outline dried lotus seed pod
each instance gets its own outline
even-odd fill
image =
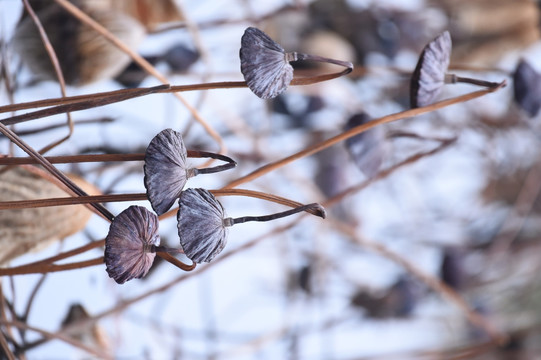
[[[418,61],[411,80],[410,95],[411,107],[413,108],[425,106],[433,103],[440,93],[442,88],[445,83],[445,76],[449,65],[452,46],[451,38],[449,32],[445,31],[425,46]]]
[[[224,210],[220,202],[209,191],[202,189],[188,189],[182,192],[179,201],[179,210],[177,215],[178,225],[178,232],[180,239],[180,243],[186,256],[196,263],[209,262],[218,254],[222,251],[226,244],[227,231],[226,226],[230,226],[229,222],[224,222],[225,214]]]
[[[197,188],[184,190],[179,199],[179,209],[177,215],[180,243],[185,255],[195,263],[209,262],[222,251],[226,244],[227,228],[236,224],[252,221],[269,221],[304,211],[310,212],[317,216],[324,218],[326,217],[325,209],[320,205],[315,203],[301,206],[282,212],[264,216],[248,216],[236,218],[226,218],[225,212],[221,204],[212,193],[204,189]]]
[[[378,126],[361,133],[346,140],[345,143],[347,149],[360,171],[368,178],[372,178],[377,175],[382,165],[387,152],[385,144],[385,134],[382,127]],[[348,121],[344,130],[348,130],[352,128],[369,122],[372,119],[365,113],[360,113],[352,116]]]
[[[157,216],[145,208],[138,206],[130,206],[116,217],[111,224],[106,238],[106,242],[104,258],[108,275],[120,284],[135,278],[141,278],[147,274],[155,258],[154,248],[160,244],[158,232],[159,221]]]
[[[187,162],[187,152],[181,134],[171,129],[165,129],[155,136],[146,149],[144,165],[144,182],[146,189],[147,195],[154,211],[159,215],[165,213],[179,197],[186,183],[187,179],[195,175],[195,169],[188,169]]]
[[[293,68],[288,62],[297,59],[289,58],[290,54],[286,54],[283,48],[262,31],[256,28],[250,27],[245,30],[241,40],[240,58],[241,64],[241,71],[245,79],[250,90],[263,99],[273,98],[286,90],[293,78]]]
[[[531,117],[533,117],[537,115],[541,106],[541,76],[529,63],[522,59],[517,66],[516,70],[513,77],[514,91],[514,98],[518,105]]]

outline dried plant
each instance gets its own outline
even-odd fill
[[[381,70],[359,66],[353,75],[351,62],[287,51],[261,30],[248,26],[240,39],[240,73],[245,81],[208,82],[189,67],[190,81],[175,86],[129,44],[146,31],[189,27],[198,56],[208,65],[207,43],[198,38],[199,30],[224,26],[238,21],[192,22],[186,11],[169,0],[138,0],[125,4],[107,0],[101,2],[56,0],[51,4],[24,0],[29,15],[23,16],[12,41],[22,59],[38,78],[59,79],[64,96],[0,105],[0,133],[28,156],[14,156],[12,150],[0,158],[0,220],[3,245],[0,296],[0,346],[6,358],[23,358],[55,338],[100,358],[118,358],[117,344],[99,340],[96,323],[196,277],[202,284],[201,307],[205,316],[221,294],[206,292],[204,272],[218,274],[222,263],[234,259],[271,237],[276,241],[261,257],[261,269],[267,268],[269,258],[276,257],[281,265],[271,267],[273,275],[294,274],[303,292],[286,291],[288,304],[301,305],[303,311],[327,305],[329,284],[347,283],[341,318],[324,317],[317,325],[296,323],[288,313],[282,329],[269,329],[230,340],[218,325],[201,329],[208,344],[207,357],[227,357],[239,350],[257,352],[276,338],[290,343],[291,357],[299,357],[299,340],[315,332],[324,336],[346,321],[354,327],[359,321],[350,312],[361,305],[373,317],[415,317],[414,306],[421,306],[428,291],[414,292],[419,281],[453,305],[483,339],[468,337],[462,342],[442,345],[442,354],[459,355],[491,351],[506,342],[508,333],[515,335],[499,317],[477,311],[470,290],[486,279],[472,278],[460,260],[468,255],[467,246],[456,254],[451,248],[437,249],[442,254],[441,275],[429,273],[412,253],[398,253],[386,246],[383,231],[375,242],[364,237],[368,226],[359,210],[369,196],[359,201],[355,194],[385,179],[390,180],[402,170],[465,145],[457,136],[459,128],[433,116],[425,130],[436,134],[419,135],[407,127],[422,123],[416,117],[498,92],[507,82],[494,83],[448,74],[452,44],[449,32],[445,32],[426,45],[410,78],[411,109],[393,112],[384,103],[399,98],[382,91],[376,104],[361,103],[357,97],[358,85],[367,73],[378,78]],[[47,138],[48,124],[30,125],[49,116],[68,114],[69,135],[44,149],[48,151],[64,141],[77,146],[70,114],[147,96],[162,97],[172,92],[204,131],[200,132],[187,120],[182,132],[167,128],[138,148],[106,153],[46,156],[33,145],[37,136]],[[313,114],[324,114],[327,139],[305,124],[290,131],[294,144],[273,137],[284,129],[256,129],[245,119],[252,117],[262,124],[265,118],[247,102],[234,107],[203,99],[194,107],[180,93],[215,89],[220,97],[231,88],[247,88],[263,100],[291,94],[283,92],[290,86],[316,84],[350,74],[337,88],[311,87],[301,90],[307,99],[319,99]],[[88,313],[81,304],[69,310],[76,320],[59,322],[59,330],[53,331],[34,326],[31,310],[38,293],[57,272],[97,267],[93,276],[106,279],[113,293],[118,289],[119,299],[108,307]],[[315,187],[307,158],[344,141],[353,163],[338,164],[347,174],[355,164],[367,177],[361,181],[350,175],[347,186],[326,197]],[[131,61],[164,85],[67,96],[63,81],[79,85],[114,76]],[[398,264],[405,272],[378,293],[367,289],[356,270],[364,248]],[[133,189],[111,186],[112,191],[105,194],[70,175],[66,169],[76,170],[99,183],[113,162],[122,176],[129,161],[146,193],[132,193]],[[219,196],[247,196],[287,206],[289,210],[265,216],[227,217]],[[147,319],[138,318],[143,328],[163,334],[164,339],[173,334],[178,353],[183,353],[183,337],[198,337],[198,327],[173,317],[164,322],[156,311]],[[41,246],[84,229],[91,211],[109,224],[109,231],[97,227],[88,232],[93,241],[74,247],[69,240],[51,255],[16,259]],[[531,116],[537,115],[536,86],[530,87],[536,71],[521,61],[513,78],[515,100]],[[226,247],[229,226],[250,221],[267,221],[295,214],[294,218],[257,237],[239,231],[237,246]],[[538,173],[532,170],[512,209],[522,225],[526,222],[528,199],[536,199]],[[443,84],[464,82],[484,87],[480,90],[437,102]],[[172,278],[162,277],[156,287],[155,275],[146,277],[157,255],[182,271]],[[300,231],[289,231],[300,224],[307,213],[325,219],[325,209],[340,203],[349,216],[331,216],[324,221],[312,221]],[[42,274],[24,305],[15,284],[27,274]],[[507,221],[497,237],[498,246],[513,250],[522,245],[516,225],[509,240]],[[196,174],[215,174],[207,181],[226,181],[220,189],[184,188]],[[301,67],[304,61],[324,62],[345,67],[342,71],[323,75]],[[276,15],[309,13],[302,3],[280,9],[265,18],[268,29],[277,28]],[[393,135],[425,140],[393,151],[387,144]],[[0,67],[7,92],[26,91],[9,85],[10,70],[1,58]],[[403,204],[408,225],[417,228],[416,212]],[[162,57],[178,57],[190,64],[198,58],[182,51]],[[371,120],[362,110],[370,106],[385,115]],[[479,257],[491,275],[494,259],[481,253]],[[325,110],[340,107],[340,121],[331,121]],[[119,322],[139,315],[139,309],[118,315]],[[197,167],[188,165],[188,158],[206,158],[207,162]],[[402,185],[384,190],[401,200]],[[413,229],[407,239],[421,245],[417,230]],[[284,192],[291,197],[310,200],[308,205],[276,194]],[[143,201],[145,206],[128,204],[118,211],[119,204],[124,202]],[[191,301],[196,294],[183,291],[181,300]],[[481,134],[486,121],[470,126]],[[417,208],[437,208],[437,204],[422,204],[420,199]],[[446,156],[430,162],[444,167]],[[157,306],[167,309],[167,299],[160,298]],[[217,153],[198,150],[216,145]],[[256,269],[251,264],[242,268],[244,274]],[[409,71],[388,69],[392,76]],[[30,130],[12,128],[26,122]],[[34,29],[42,24],[48,37]],[[339,2],[337,8],[350,9],[346,2]],[[330,10],[320,1],[310,11],[320,7]],[[66,147],[57,147],[57,154],[69,151]],[[98,123],[95,129],[106,129],[106,123]],[[435,210],[434,218],[448,216]],[[385,27],[384,34],[392,34],[392,27]],[[296,258],[302,258],[302,266],[295,266]],[[26,336],[27,331],[39,334],[33,338]],[[382,124],[396,123],[384,131]],[[216,173],[236,167],[236,172]],[[331,94],[337,89],[338,104]],[[265,285],[266,291],[281,291]],[[201,116],[215,116],[210,122]],[[196,150],[188,151],[185,141]],[[93,166],[77,166],[85,161]],[[211,165],[217,159],[225,164]],[[261,22],[255,17],[248,24]],[[226,143],[235,150],[227,152]],[[165,246],[174,242],[181,247]]]

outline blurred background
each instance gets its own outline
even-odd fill
[[[247,89],[219,89],[181,94],[220,135],[229,155],[239,163],[235,170],[190,179],[187,186],[217,189],[262,166],[343,132],[350,125],[409,109],[410,76],[425,45],[446,29],[454,40],[450,70],[456,74],[509,84],[505,89],[475,100],[383,126],[290,164],[239,187],[280,195],[302,203],[319,202],[327,206],[328,219],[299,216],[266,223],[249,223],[232,227],[224,253],[188,274],[157,260],[147,277],[118,286],[100,266],[65,272],[2,278],[3,320],[17,320],[54,334],[75,319],[96,318],[96,324],[72,336],[119,359],[381,359],[474,357],[492,359],[532,359],[541,356],[541,284],[540,280],[541,182],[539,104],[523,108],[514,94],[517,65],[521,59],[531,64],[533,80],[540,69],[539,2],[531,0],[405,1],[336,0],[256,1],[79,0],[73,2],[150,62],[175,85],[220,81],[242,81],[239,57],[240,39],[247,26],[259,27],[288,51],[297,51],[351,61],[356,68],[349,76],[314,85],[292,87],[273,100],[261,100]],[[182,132],[188,149],[219,151],[219,147],[173,94],[157,94],[72,114],[75,125],[73,135],[47,154],[142,153],[152,138],[166,127]],[[55,47],[64,72],[68,96],[160,84],[123,54],[52,1],[30,1]],[[22,1],[4,0],[0,2],[1,70],[0,105],[62,96],[31,18],[24,14]],[[16,223],[9,211],[0,211],[3,267],[26,264],[106,237],[109,224],[97,216],[76,216],[70,208],[57,207],[30,214],[26,223]],[[59,169],[81,177],[95,193],[144,193],[142,162],[59,165]],[[4,325],[2,331],[18,345],[19,354],[30,359],[82,359],[90,355],[58,339],[40,341],[44,335]],[[461,309],[425,284],[426,277],[439,279],[464,297],[467,303],[510,339],[506,346],[497,347],[483,329],[472,326]],[[16,125],[15,130],[36,150],[67,136],[65,113]],[[260,215],[284,210],[279,205],[242,197],[219,198],[229,216]],[[12,186],[27,187],[30,195],[54,197],[29,187],[47,187],[32,181],[27,185],[10,171],[0,174],[2,200],[20,199],[26,192]],[[162,244],[179,247],[175,217],[160,221]],[[472,85],[445,85],[440,100],[476,90]],[[325,73],[337,69],[314,64],[294,64],[297,74]],[[25,155],[2,137],[2,154]],[[533,103],[541,99],[539,85],[525,91]],[[405,267],[381,250],[381,246],[415,267]],[[106,204],[115,215],[131,203]],[[70,261],[100,256],[104,249],[97,249]],[[151,208],[146,200],[133,203]]]

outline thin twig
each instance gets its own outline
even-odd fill
[[[25,265],[9,268],[0,268],[0,276],[12,276],[16,275],[37,274],[44,274],[53,272],[57,272],[84,268],[98,265],[102,265],[104,262],[103,257],[99,257],[93,259],[70,263],[57,265],[58,264],[47,264],[43,263],[35,265]]]
[[[165,76],[164,76],[144,58],[135,52],[122,42],[109,31],[82,11],[77,7],[66,0],[54,0],[62,7],[82,22],[89,26],[98,33],[117,47],[122,51],[127,54],[140,66],[147,72],[155,77],[164,84],[168,84],[169,82]],[[182,103],[205,130],[219,145],[219,152],[224,153],[226,152],[225,146],[221,137],[202,117],[195,108],[188,103],[180,94],[174,93],[175,97]]]
[[[327,140],[320,142],[294,154],[263,166],[240,178],[229,183],[225,188],[233,188],[247,182],[250,182],[268,173],[304,157],[312,155],[329,147],[363,132],[376,126],[407,118],[416,116],[433,111],[444,108],[448,106],[467,101],[483,96],[496,91],[507,85],[504,80],[499,86],[492,88],[484,89],[432,104],[428,106],[408,110],[382,117],[361,125],[357,126]]]
[[[65,185],[74,194],[78,196],[88,196],[85,192],[65,175],[50,163],[40,154],[27,144],[15,134],[6,126],[0,122],[0,131],[14,143],[29,155],[33,157],[49,172]],[[106,219],[112,221],[114,217],[103,205],[94,203],[92,205],[96,211]]]
[[[105,352],[100,349],[94,347],[90,347],[79,341],[65,334],[61,331],[54,333],[41,329],[31,326],[19,321],[14,320],[8,321],[0,320],[0,324],[10,326],[14,326],[18,328],[39,333],[47,340],[57,339],[62,341],[73,346],[82,350],[88,353],[103,359],[112,359],[111,355]],[[23,351],[25,350],[23,346]]]
[[[24,7],[29,14],[37,28],[48,55],[54,68],[55,74],[59,83],[62,97],[66,97],[66,89],[65,80],[55,51],[42,25],[40,20],[33,10],[28,0],[23,0]],[[73,133],[74,126],[70,111],[66,112],[68,128],[68,134],[64,137],[44,147],[40,152],[43,154],[70,138]]]
[[[356,242],[363,247],[374,251],[400,265],[410,273],[418,278],[435,291],[454,304],[464,313],[471,323],[484,331],[495,341],[501,345],[505,344],[508,340],[506,335],[496,328],[486,319],[478,313],[455,291],[440,280],[433,276],[424,272],[411,262],[407,260],[402,256],[392,251],[383,245],[369,240],[359,235],[355,228],[343,222],[334,219],[331,224],[350,237]]]

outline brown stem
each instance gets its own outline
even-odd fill
[[[408,110],[382,117],[350,129],[338,135],[324,141],[320,142],[294,154],[263,166],[244,176],[228,184],[223,188],[233,188],[247,182],[252,181],[272,171],[299,159],[314,154],[331,146],[361,133],[376,126],[407,118],[416,116],[452,105],[474,99],[496,91],[506,85],[506,81],[504,81],[497,87],[489,88],[470,93],[453,98],[441,101],[427,106]]]
[[[193,261],[192,265],[188,265],[182,262],[175,257],[171,255],[167,252],[156,252],[157,255],[172,264],[184,271],[190,271],[194,270],[197,264]]]
[[[60,86],[62,97],[66,96],[65,80],[56,53],[40,20],[33,10],[28,0],[23,0],[24,7],[29,14],[38,30],[44,46],[53,66],[56,76]],[[41,150],[40,153],[44,153],[48,151],[70,138],[73,133],[74,127],[70,111],[66,113],[67,118],[68,133],[65,137],[48,145]]]
[[[101,162],[115,162],[138,161],[143,161],[145,157],[145,153],[134,153],[130,154],[88,154],[76,155],[56,156],[46,157],[44,158],[52,164],[67,163]],[[1,156],[0,154],[0,165],[16,165],[39,164],[39,161],[31,157],[19,157]],[[187,156],[195,158],[202,157],[200,154],[208,154],[208,157],[219,159],[224,161],[236,163],[235,161],[228,157],[220,154],[208,153],[200,151],[191,150],[187,150]]]
[[[9,276],[41,273],[42,274],[53,272],[65,271],[69,270],[78,269],[98,265],[100,265],[104,263],[103,257],[98,257],[98,258],[77,262],[65,264],[58,265],[54,264],[47,264],[25,265],[16,267],[8,268],[0,268],[0,276]]]
[[[115,96],[93,97],[86,100],[68,102],[57,106],[19,115],[14,116],[0,120],[0,123],[7,125],[11,125],[37,119],[62,113],[79,111],[123,101],[129,99],[158,92],[159,90],[168,89],[169,85],[154,86],[156,87],[134,89],[134,91],[120,93]]]
[[[89,196],[66,176],[49,162],[40,154],[33,149],[15,134],[6,126],[0,122],[0,131],[14,143],[27,153],[29,155],[33,157],[49,172],[53,175],[77,196]],[[92,204],[93,208],[106,219],[111,221],[114,219],[114,215],[107,210],[102,204]]]
[[[159,72],[156,68],[140,55],[113,35],[110,31],[90,17],[84,12],[76,6],[71,3],[67,0],[53,0],[75,17],[101,35],[119,49],[131,57],[131,59],[147,72],[156,78],[164,84],[168,84],[169,83],[168,79]],[[219,152],[225,153],[226,151],[223,141],[219,134],[215,131],[209,123],[205,121],[196,109],[186,100],[180,94],[176,93],[174,95],[187,109],[191,114],[204,129],[219,145]]]

